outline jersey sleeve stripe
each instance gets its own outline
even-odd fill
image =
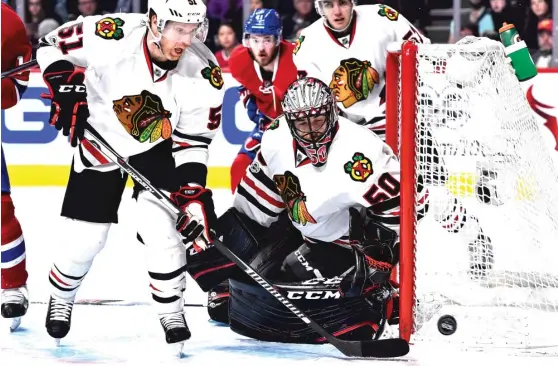
[[[251,194],[245,189],[242,182],[241,183],[237,188],[237,189],[236,193],[240,195],[254,207],[258,209],[259,211],[268,216],[274,218],[278,216],[280,212],[275,212],[264,206]]]
[[[200,142],[208,145],[211,143],[212,139],[207,137],[191,135],[185,134],[175,130],[172,135],[178,139],[173,139],[175,143],[190,143],[190,141],[196,142]]]
[[[262,170],[258,171],[260,172],[254,173],[250,170],[249,169],[246,175],[250,175],[254,177],[257,181],[263,185],[270,191],[274,193],[279,197],[280,197],[277,193],[277,189],[275,184]]]
[[[256,185],[254,181],[247,175],[246,175],[243,180],[250,187],[262,198],[272,205],[278,208],[284,208],[285,206],[283,202],[276,199],[272,197]]]

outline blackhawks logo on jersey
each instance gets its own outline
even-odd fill
[[[379,15],[385,17],[390,20],[393,21],[397,21],[399,16],[398,12],[392,8],[386,5],[379,5],[380,9],[378,12]]]
[[[302,35],[296,40],[295,47],[293,50],[293,54],[297,54],[298,50],[299,51],[303,41],[304,41],[305,37],[305,36]]]
[[[116,18],[106,17],[96,22],[95,28],[95,34],[100,37],[104,39],[110,39],[119,40],[124,37],[124,33],[121,27],[126,23],[120,18]]]
[[[363,153],[356,152],[353,156],[351,161],[347,162],[344,166],[344,171],[350,176],[352,180],[359,182],[365,182],[368,178],[373,172],[372,165],[369,159],[362,154]]]
[[[160,97],[149,92],[144,89],[139,95],[125,96],[118,100],[113,100],[113,109],[122,125],[130,135],[140,142],[144,142],[149,141],[153,143],[160,138],[166,139],[170,138],[172,131],[171,123],[169,119],[172,114],[164,108]]]
[[[201,72],[203,78],[209,80],[210,84],[215,88],[219,90],[222,88],[224,83],[220,67],[210,60],[208,60],[209,66],[205,67]]]
[[[287,170],[284,175],[274,175],[274,180],[276,184],[283,201],[287,205],[289,215],[292,221],[304,226],[308,223],[316,224],[316,220],[309,213],[305,203],[306,199],[305,195],[301,190],[300,180],[294,174]]]
[[[333,72],[332,79],[329,86],[333,93],[337,102],[341,102],[346,109],[356,103],[366,99],[372,91],[375,85],[379,83],[379,74],[371,65],[370,61],[361,61],[355,58],[350,58],[341,61],[339,67]]]

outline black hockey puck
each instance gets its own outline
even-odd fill
[[[449,315],[445,315],[441,317],[440,317],[437,324],[439,332],[442,334],[447,336],[455,333],[457,328],[457,322],[455,318],[453,316]]]

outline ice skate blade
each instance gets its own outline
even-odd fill
[[[10,327],[10,331],[11,333],[16,331],[19,327],[21,323],[21,317],[15,317],[17,318],[12,318],[12,321]]]
[[[60,340],[62,339],[58,338],[54,338],[55,343],[56,347],[60,347]]]
[[[184,342],[179,342],[170,344],[168,345],[171,351],[173,356],[176,357],[180,358],[184,358],[185,356],[183,352],[185,342],[183,341]]]

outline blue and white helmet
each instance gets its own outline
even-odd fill
[[[282,22],[280,17],[276,10],[272,9],[255,9],[250,15],[246,21],[244,27],[243,44],[245,47],[249,47],[248,41],[251,35],[270,35],[275,36],[277,44],[279,43],[282,37]]]

